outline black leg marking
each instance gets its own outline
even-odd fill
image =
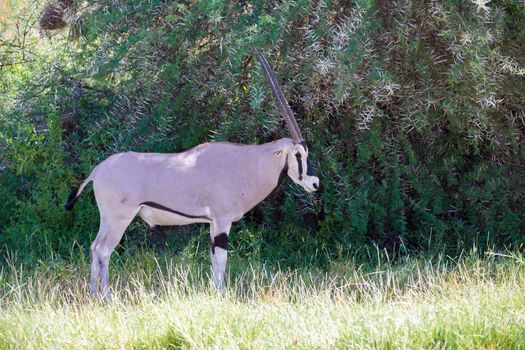
[[[211,249],[213,254],[215,254],[215,247],[217,247],[227,250],[228,236],[226,233],[222,233],[218,235],[211,241]]]

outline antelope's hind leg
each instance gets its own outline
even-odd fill
[[[97,297],[97,280],[100,275],[102,296],[108,300],[112,299],[109,287],[109,260],[112,253],[120,241],[126,229],[133,219],[135,215],[109,215],[100,213],[101,218],[99,231],[95,240],[91,246],[91,291]]]
[[[104,217],[101,213],[100,218],[100,223],[99,230],[97,234],[96,238],[91,245],[90,249],[91,255],[91,265],[90,288],[91,292],[96,298],[98,290],[98,280],[100,272],[98,259],[96,253],[97,242],[98,238],[102,236],[105,231],[105,226],[107,221],[105,215]]]

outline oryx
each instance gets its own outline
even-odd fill
[[[271,68],[258,48],[253,50],[261,64],[292,137],[258,145],[246,145],[223,142],[204,143],[184,152],[167,154],[127,152],[114,154],[96,166],[78,189],[73,191],[65,206],[66,210],[71,210],[86,185],[92,181],[96,200],[100,214],[100,225],[98,233],[91,247],[91,291],[96,295],[99,275],[101,280],[101,292],[106,297],[110,299],[108,265],[110,256],[134,217],[138,215],[150,226],[160,225],[165,226],[204,223],[210,224],[210,251],[214,285],[220,289],[224,288],[228,237],[231,225],[264,199],[276,188],[281,178],[287,174],[294,182],[300,185],[308,192],[317,191],[320,181],[314,174],[308,158],[308,150],[293,114]]]

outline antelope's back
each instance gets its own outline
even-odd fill
[[[123,198],[135,205],[147,201],[155,201],[161,203],[173,203],[197,208],[214,204],[214,201],[233,201],[239,190],[253,185],[256,174],[256,152],[257,146],[218,142],[203,144],[181,153],[150,153],[128,152],[114,154],[98,165],[94,170],[94,186],[97,197],[97,191],[103,197]]]

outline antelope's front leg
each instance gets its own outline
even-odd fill
[[[221,290],[225,288],[225,270],[227,259],[227,249],[228,237],[231,226],[232,223],[222,224],[213,221],[210,228],[210,253],[212,265],[213,281],[216,288]]]

